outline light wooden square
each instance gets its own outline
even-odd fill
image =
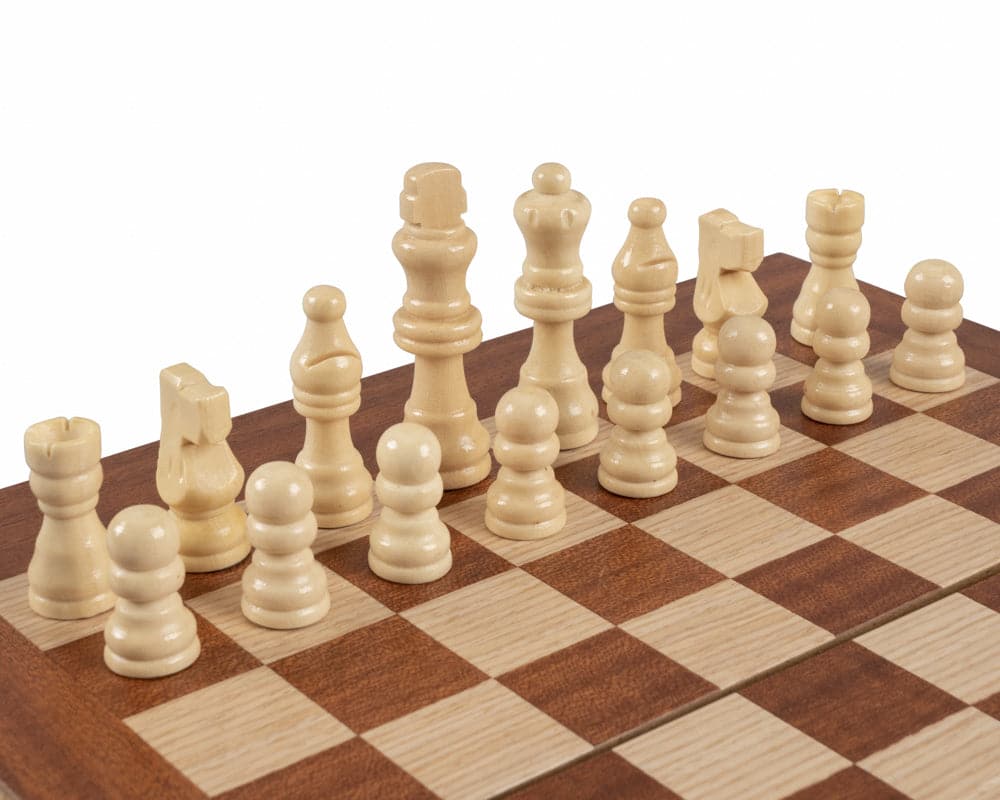
[[[839,450],[893,475],[908,481],[929,492],[937,492],[1000,465],[1000,447],[935,419],[917,413],[848,440],[835,446]]]
[[[353,734],[346,726],[266,667],[261,667],[126,718],[125,723],[204,791],[213,795],[246,783],[352,738]]]
[[[331,549],[369,535],[372,527],[377,519],[380,512],[381,506],[377,498],[373,499],[373,512],[364,520],[342,528],[320,528],[311,549],[316,553]]]
[[[612,627],[608,622],[546,584],[518,569],[514,569],[473,584],[403,612],[402,616],[491,676],[496,676]]]
[[[521,565],[572,546],[601,534],[624,526],[625,522],[567,490],[566,495],[567,523],[561,532],[543,539],[530,541],[509,540],[498,536],[487,529],[484,521],[486,505],[486,495],[482,494],[440,510],[441,519],[465,535],[516,565]]]
[[[776,377],[772,389],[778,389],[805,380],[811,372],[811,367],[796,360],[776,352],[773,358],[776,370]],[[718,386],[714,379],[708,379],[696,374],[691,367],[691,351],[675,357],[681,370],[683,380],[717,394]]]
[[[823,449],[824,444],[784,426],[780,426],[781,445],[776,453],[760,458],[743,459],[726,457],[713,452],[706,448],[703,441],[705,426],[704,417],[700,417],[667,429],[668,439],[680,457],[731,482],[736,482]]]
[[[829,532],[737,486],[728,486],[638,521],[633,524],[728,576],[732,577],[828,537]]]
[[[866,371],[872,382],[874,392],[895,402],[918,411],[926,410],[997,383],[998,379],[967,366],[965,384],[957,390],[944,393],[929,393],[915,392],[897,386],[889,379],[889,373],[892,362],[893,351],[889,350],[870,357],[864,360]]]
[[[860,644],[969,704],[977,703],[1000,691],[1000,614],[961,594],[954,594],[863,635],[857,640]]]
[[[676,361],[681,371],[683,380],[713,393],[717,392],[717,385],[714,379],[705,378],[695,373],[691,366],[691,361],[692,353],[689,351],[685,353],[676,355]]]
[[[725,688],[804,653],[832,639],[831,634],[734,581],[725,580],[623,624],[621,628],[720,687]]]
[[[328,641],[392,615],[392,611],[345,579],[325,567],[332,608],[323,619],[307,627],[294,630],[274,630],[259,626],[246,619],[241,610],[242,587],[239,581],[207,594],[198,597],[189,602],[189,606],[211,622],[224,633],[264,663],[269,663]]]
[[[739,695],[733,694],[653,730],[616,748],[617,753],[687,800],[730,800],[734,798],[754,798],[758,800],[781,798],[825,778],[851,764],[843,757]]]
[[[86,637],[103,630],[111,611],[109,610],[93,617],[76,620],[56,620],[45,618],[32,611],[28,603],[28,580],[26,572],[0,581],[0,615],[24,636],[42,650],[48,650]]]
[[[859,766],[915,800],[969,800],[973,798],[1000,798],[1000,722],[973,708],[968,708],[936,723],[859,762]]]
[[[937,496],[929,495],[841,532],[840,536],[943,587],[973,575],[1000,561],[1000,525]]]
[[[473,800],[494,795],[589,751],[587,743],[508,689],[490,680],[365,733],[363,737],[401,767],[443,798]]]

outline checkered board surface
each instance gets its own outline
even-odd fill
[[[369,573],[366,558],[371,519],[346,529],[321,531],[314,548],[327,571],[333,610],[323,622],[299,631],[268,631],[245,621],[239,609],[241,565],[219,573],[188,576],[182,593],[197,617],[204,652],[193,667],[171,678],[143,682],[116,677],[102,663],[104,616],[70,623],[42,620],[27,610],[25,569],[38,516],[23,485],[0,493],[11,504],[11,544],[0,552],[0,616],[44,658],[39,663],[118,738],[155,761],[173,796],[274,797],[489,797],[511,792],[520,797],[785,797],[1000,797],[1000,628],[997,573],[1000,556],[1000,334],[969,322],[958,332],[969,362],[965,387],[950,394],[926,395],[902,391],[887,380],[891,351],[902,332],[898,296],[864,285],[873,308],[872,351],[866,363],[876,391],[874,417],[856,427],[823,426],[802,418],[797,405],[814,356],[787,336],[791,307],[807,265],[782,255],[769,257],[758,274],[780,342],[773,402],[783,422],[781,451],[760,460],[728,460],[702,448],[703,415],[714,399],[714,385],[690,372],[690,341],[699,326],[690,309],[692,282],[682,283],[666,329],[686,380],[667,433],[679,456],[679,486],[660,499],[630,500],[605,493],[596,483],[597,454],[610,429],[603,403],[599,440],[558,457],[556,474],[567,491],[568,525],[559,536],[533,543],[496,538],[483,527],[488,482],[445,495],[439,513],[451,529],[454,567],[441,581],[419,587],[390,584]],[[293,458],[301,442],[301,422],[286,404],[236,420],[231,443],[248,472],[265,460]],[[470,385],[484,418],[515,379],[531,333],[486,342],[466,359]],[[411,372],[400,370],[367,379],[354,435],[369,464],[377,435],[398,418]],[[155,445],[105,459],[104,520],[128,503],[156,501],[152,480]],[[617,310],[604,306],[577,324],[577,343],[595,386],[619,331]],[[4,765],[0,757],[0,781],[24,797],[51,796]],[[93,785],[110,797],[111,774],[94,767]],[[27,687],[29,668],[13,665],[7,680]]]

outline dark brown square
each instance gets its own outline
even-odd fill
[[[399,612],[512,568],[512,564],[449,526],[453,561],[452,569],[442,578],[426,584],[408,585],[390,582],[375,575],[368,566],[369,540],[365,537],[317,554],[317,559],[394,611]]]
[[[362,739],[354,738],[344,743],[316,754],[220,795],[220,800],[271,800],[275,798],[295,798],[299,800],[326,800],[332,797],[360,800],[376,800],[380,798],[408,798],[433,800],[436,796],[415,779]]]
[[[998,347],[997,331],[966,319],[957,332],[959,342],[964,352],[967,365],[982,372],[1000,378],[1000,347]]]
[[[669,438],[669,427],[703,416],[714,403],[716,399],[716,394],[695,385],[682,380],[681,391],[682,389],[681,401],[673,409],[671,417],[667,425]]]
[[[408,622],[398,617],[392,617],[281,660],[271,665],[272,669],[359,734],[475,685],[486,679],[485,674]]]
[[[1000,523],[1000,467],[975,476],[938,492],[939,496],[990,519],[995,522]]]
[[[995,384],[989,387],[971,393],[927,410],[924,413],[941,421],[991,442],[1000,445],[1000,384]]]
[[[804,618],[836,634],[844,632],[937,588],[934,584],[848,541],[835,536],[825,539],[753,569],[737,577],[737,581]]]
[[[853,766],[838,772],[826,779],[786,797],[785,800],[829,800],[834,797],[838,800],[908,800],[908,797],[862,769]]]
[[[877,394],[873,395],[873,415],[867,420],[858,424],[846,425],[833,425],[816,422],[801,412],[801,405],[805,382],[799,382],[776,390],[771,393],[772,404],[779,414],[782,423],[789,428],[827,445],[834,445],[914,413],[914,411]]]
[[[179,591],[181,598],[187,601],[232,584],[240,582],[244,570],[251,560],[251,554],[249,554],[242,561],[226,569],[213,572],[201,573],[187,573],[184,583]]]
[[[989,578],[980,581],[962,590],[962,593],[982,604],[1000,613],[1000,572]]]
[[[963,703],[938,688],[853,642],[847,642],[774,674],[741,690],[744,696],[852,761],[858,761],[966,707]]]
[[[627,522],[632,522],[728,485],[727,481],[681,458],[677,458],[678,483],[675,489],[659,497],[640,499],[622,497],[604,490],[598,482],[597,473],[600,455],[594,455],[556,468],[556,476],[565,489],[579,496]]]
[[[835,533],[908,503],[924,495],[923,490],[837,450],[827,448],[739,481],[739,485],[796,515]]]
[[[103,662],[104,639],[103,631],[48,651],[49,657],[59,666],[69,673],[83,690],[96,698],[106,708],[120,718],[124,718],[261,666],[261,662],[200,615],[195,614],[202,653],[190,667],[166,678],[147,680],[121,677],[109,670]]]
[[[976,704],[976,708],[985,713],[999,720],[1000,720],[1000,692],[999,692]]]
[[[437,507],[441,509],[463,502],[469,499],[486,493],[490,486],[494,481],[499,470],[499,464],[494,460],[492,460],[490,472],[486,478],[479,482],[470,486],[459,489],[455,489],[444,492],[442,498]]]
[[[653,610],[724,579],[723,575],[653,536],[632,526],[627,525],[525,565],[523,569],[608,620],[617,624]]]
[[[714,685],[619,629],[614,628],[521,667],[498,678],[501,683],[591,743],[598,744],[696,699],[716,689]]]
[[[507,796],[509,800],[606,800],[610,798],[629,798],[633,800],[680,800],[679,796],[672,792],[650,776],[611,751],[606,751],[547,776]]]

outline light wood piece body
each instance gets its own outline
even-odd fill
[[[504,538],[519,540],[532,540],[545,538],[561,531],[566,524],[565,493],[555,475],[552,465],[559,453],[559,440],[555,432],[558,424],[558,407],[549,393],[537,387],[520,386],[510,390],[501,397],[495,412],[497,431],[493,446],[494,454],[501,466],[496,479],[487,492],[485,524],[490,531]]]
[[[768,306],[767,298],[758,286],[752,274],[763,260],[763,230],[742,223],[732,212],[718,208],[699,217],[699,264],[694,296],[694,311],[703,326],[692,342],[691,366],[694,372],[702,377],[713,378],[715,364],[718,354],[718,334],[725,321],[735,315],[750,315],[763,316]]]
[[[314,492],[313,512],[320,526],[326,528],[344,527],[364,519],[372,513],[372,480],[351,437],[350,418],[360,407],[362,366],[360,355],[348,332],[343,319],[346,303],[343,293],[337,287],[321,285],[310,289],[302,299],[307,321],[303,335],[291,358],[290,371],[294,387],[294,408],[307,421],[304,443],[294,462],[308,473]]]
[[[325,570],[315,559],[310,548],[317,535],[317,522],[313,513],[314,495],[308,472],[294,464],[277,461],[263,464],[251,474],[246,487],[247,525],[250,541],[254,548],[252,560],[242,574],[242,612],[250,621],[267,628],[292,629],[305,627],[321,620],[330,609],[330,599]]]
[[[806,203],[806,217],[807,225],[806,240],[810,254],[811,266],[793,306],[793,316],[790,324],[791,336],[803,345],[811,345],[817,326],[816,314],[819,302],[829,289],[840,287],[858,290],[858,284],[852,270],[862,239],[861,231],[865,214],[864,198],[860,193],[849,190],[822,189],[809,192]]]
[[[109,586],[106,531],[96,512],[102,480],[100,427],[86,418],[55,418],[29,426],[24,437],[24,453],[30,472],[30,487],[43,516],[28,569],[28,599],[30,608],[38,614],[51,619],[76,619],[94,616],[112,607],[115,598]]]
[[[207,572],[223,569],[239,562],[249,553],[250,547],[246,534],[246,515],[235,503],[244,481],[244,471],[229,447],[227,439],[232,427],[228,394],[224,388],[210,384],[202,373],[184,362],[162,370],[160,374],[161,435],[156,474],[157,489],[161,498],[169,507],[180,532],[180,554],[188,572]]]
[[[667,343],[664,327],[664,315],[674,308],[678,268],[676,259],[662,231],[667,212],[662,202],[654,198],[639,198],[629,208],[630,231],[613,264],[614,290],[614,304],[624,315],[621,339],[612,352],[611,360],[627,350],[649,350],[662,356],[667,364],[670,374],[669,398],[674,407],[680,402],[682,377],[673,351]],[[606,403],[610,400],[610,393],[607,387],[610,361],[602,373],[603,390],[601,395]]]
[[[186,578],[184,564],[179,555],[180,536],[173,515],[154,505],[138,505],[125,508],[113,518],[108,528],[108,546],[111,562],[111,586],[119,597],[105,628],[104,660],[109,669],[122,676],[136,678],[156,678],[176,673],[191,665],[201,652],[194,615],[184,605],[178,592]]]
[[[404,419],[431,429],[441,445],[441,475],[445,489],[463,488],[484,479],[490,471],[489,434],[478,419],[476,405],[469,393],[465,375],[463,355],[480,345],[482,335],[480,311],[472,304],[464,279],[477,247],[477,237],[461,219],[468,206],[459,171],[449,164],[429,163],[415,166],[406,172],[399,210],[404,224],[392,240],[393,252],[406,272],[407,288],[401,308],[394,314],[394,340],[400,348],[414,355],[414,374],[411,394],[405,406]]]
[[[520,371],[520,383],[549,391],[559,407],[559,420],[556,432],[563,450],[581,447],[597,437],[598,401],[589,384],[587,369],[577,354],[574,337],[574,321],[586,315],[592,307],[592,285],[584,275],[579,253],[580,243],[591,213],[590,203],[584,195],[572,189],[570,172],[561,164],[545,163],[536,168],[532,178],[533,188],[519,196],[515,203],[514,216],[524,238],[527,250],[521,274],[515,285],[515,306],[520,313],[534,321],[530,352]]]
[[[706,412],[703,442],[708,449],[725,456],[740,458],[755,458],[773,454],[780,446],[780,418],[770,401],[769,392],[775,380],[776,370],[773,360],[776,344],[774,331],[766,320],[756,316],[745,315],[730,318],[720,329],[718,358],[715,365],[715,375],[719,388],[715,404]]]
[[[380,470],[375,482],[376,493],[382,508],[370,534],[369,566],[376,575],[390,581],[407,584],[428,583],[441,577],[451,569],[450,532],[440,520],[436,506],[444,493],[440,473],[441,449],[437,439],[429,429],[415,423],[403,422],[392,426],[380,437],[376,450],[376,459]]]
[[[819,422],[842,425],[863,422],[873,414],[872,384],[866,373],[862,359],[867,355],[870,345],[867,329],[870,319],[870,305],[862,293],[857,290],[842,287],[829,290],[821,299],[817,307],[815,317],[817,326],[813,342],[813,348],[818,358],[812,372],[806,379],[801,409],[805,415]]]
[[[964,289],[964,283],[960,272],[951,264],[942,260],[933,259],[919,262],[910,270],[905,283],[906,300],[902,308],[902,319],[907,328],[899,345],[895,348],[889,375],[893,383],[906,389],[922,392],[948,392],[960,388],[965,383],[965,358],[954,331],[962,323],[963,311],[960,303]]]
[[[668,441],[664,428],[671,416],[672,409],[668,396],[670,376],[664,361],[657,355],[648,351],[627,351],[612,361],[609,377],[612,399],[608,406],[608,414],[615,426],[600,451],[598,477],[599,484],[608,491],[626,497],[645,498],[663,495],[675,488],[678,479],[676,453]]]

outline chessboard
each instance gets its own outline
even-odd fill
[[[405,587],[376,578],[366,564],[371,518],[346,529],[321,530],[313,548],[327,573],[333,609],[321,623],[294,632],[257,628],[239,613],[241,564],[221,572],[188,575],[181,593],[197,618],[203,653],[191,669],[148,682],[118,677],[102,664],[104,615],[71,623],[41,619],[28,610],[26,569],[41,516],[26,483],[0,490],[3,525],[0,549],[0,792],[23,798],[114,797],[532,797],[767,798],[1000,797],[1000,363],[1000,333],[968,321],[957,332],[968,362],[965,386],[949,394],[916,394],[888,381],[891,351],[903,333],[898,295],[862,283],[872,309],[867,369],[875,388],[873,417],[855,426],[826,426],[803,418],[798,405],[814,353],[789,337],[790,310],[809,265],[795,257],[770,255],[756,273],[779,341],[772,401],[782,420],[780,451],[761,460],[729,460],[702,447],[703,415],[713,402],[713,384],[690,371],[690,342],[700,326],[692,311],[693,280],[681,283],[665,327],[684,374],[683,394],[666,431],[678,454],[679,484],[665,496],[636,501],[608,494],[596,482],[598,451],[610,428],[603,403],[598,441],[559,455],[555,472],[567,491],[568,525],[557,537],[533,541],[500,540],[484,527],[485,492],[491,480],[444,495],[439,512],[451,531],[454,568],[436,583]],[[294,460],[305,426],[289,402],[237,417],[228,442],[248,473],[266,460]],[[530,342],[530,330],[485,342],[465,358],[469,385],[487,428],[499,397],[514,384]],[[352,420],[355,440],[373,474],[375,444],[383,429],[400,420],[413,369],[404,367],[364,379],[362,408]],[[125,505],[159,502],[154,483],[157,444],[106,457],[99,514],[105,523]],[[621,314],[611,305],[595,309],[576,325],[577,346],[595,389],[620,331]]]

